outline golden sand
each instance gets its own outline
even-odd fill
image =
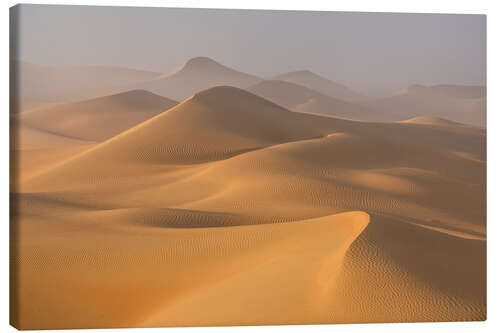
[[[125,110],[124,121],[109,122],[109,127],[86,128],[82,123],[65,121],[60,112],[88,113],[74,103],[28,111],[21,117],[19,131],[26,145],[17,147],[20,164],[13,195],[14,265],[13,325],[23,329],[172,326],[480,320],[486,319],[486,227],[485,223],[486,173],[486,130],[427,118],[407,122],[373,123],[293,112],[238,88],[218,87],[205,90],[162,112],[156,95],[134,91],[121,106],[108,96],[110,119]],[[103,113],[88,118],[102,125]],[[143,115],[144,105],[152,105]]]

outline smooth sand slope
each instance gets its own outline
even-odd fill
[[[362,212],[344,214],[283,224],[191,229],[173,229],[131,224],[125,219],[129,214],[112,214],[80,208],[70,208],[49,220],[28,216],[20,217],[23,236],[19,251],[22,255],[19,265],[23,274],[18,284],[19,316],[16,320],[19,328],[117,327],[138,326],[224,324],[232,322],[244,323],[297,322],[295,315],[312,320],[327,320],[323,296],[340,270],[343,256],[350,244],[368,223],[368,216]]]
[[[33,109],[12,115],[11,156],[13,160],[11,179],[17,178],[22,179],[34,175],[94,146],[96,142],[101,142],[154,116],[177,104],[176,102],[146,91],[136,90],[79,102],[67,103],[62,103],[50,106],[40,106]]]
[[[308,88],[334,98],[336,99],[353,102],[358,102],[366,100],[366,97],[343,85],[336,82],[334,82],[308,70],[301,70],[282,74],[274,77],[273,80],[283,81],[297,84]]]
[[[267,99],[284,107],[297,112],[325,115],[360,120],[377,120],[377,115],[368,109],[356,104],[347,102],[330,97],[294,83],[276,80],[263,81],[246,89],[250,92]]]
[[[210,325],[469,320],[486,319],[486,228],[485,221],[486,177],[486,130],[463,125],[414,123],[370,123],[292,112],[243,90],[231,87],[215,87],[196,94],[178,105],[114,137],[20,182],[14,197],[14,276],[13,323],[20,328],[69,328]]]
[[[178,100],[182,100],[202,90],[216,86],[223,85],[228,85],[243,88],[254,84],[262,79],[255,76],[241,72],[225,66],[208,57],[197,57],[189,60],[174,72],[133,86],[133,87],[146,90]]]
[[[18,115],[17,123],[30,128],[80,140],[93,141],[102,141],[110,138],[176,105],[177,102],[143,90],[135,90],[113,95],[77,102],[60,104],[25,112]]]
[[[18,123],[15,116],[12,120],[10,139],[10,169],[11,189],[13,192],[21,180],[47,169],[93,146],[96,143],[89,141],[81,140],[56,134],[49,132],[28,127]]]
[[[392,96],[366,102],[364,105],[378,111],[381,120],[390,121],[398,121],[420,116],[425,116],[438,117],[465,124],[469,124],[475,126],[486,127],[486,91],[485,87],[479,86],[468,86],[446,85],[428,86],[414,85]]]
[[[11,84],[15,93],[13,97],[17,100],[27,103],[52,103],[67,102],[87,99],[114,93],[126,90],[126,87],[138,82],[152,79],[160,75],[159,73],[126,68],[107,66],[56,67],[40,65],[22,61],[13,60],[10,64],[13,74]]]
[[[319,137],[327,135],[332,127],[333,122],[324,123],[322,117],[294,113],[264,99],[237,88],[221,86],[198,93],[177,106],[101,144],[90,152],[66,163],[53,173],[55,177],[63,177],[62,169],[72,174],[80,167],[89,163],[103,164],[103,170],[109,164],[97,162],[103,158],[112,159],[118,163],[125,163],[123,170],[127,169],[127,164],[161,167],[165,165],[193,164],[224,159],[245,152],[281,143]],[[111,167],[109,176],[121,171]],[[63,180],[59,184],[66,186]]]

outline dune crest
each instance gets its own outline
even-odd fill
[[[23,274],[18,296],[21,308],[19,326],[24,329],[39,328],[154,326],[166,326],[211,324],[228,325],[238,318],[244,323],[303,323],[326,318],[324,313],[333,309],[327,308],[317,312],[323,294],[330,292],[327,286],[334,285],[335,276],[341,269],[344,253],[369,222],[368,215],[359,211],[282,224],[192,229],[154,229],[139,227],[125,228],[102,211],[96,211],[102,223],[100,228],[83,221],[92,221],[91,215],[72,212],[81,229],[73,238],[57,237],[73,231],[77,224],[67,223],[56,217],[52,225],[58,229],[40,227],[26,222],[26,237],[36,237],[56,246],[43,247],[41,251],[26,248],[23,257],[19,258],[21,267],[29,274]],[[47,284],[55,275],[59,277],[57,285],[48,287],[42,297],[29,299],[37,284]],[[64,309],[68,312],[64,318],[56,318],[48,314]],[[108,244],[114,232],[121,235],[110,249]],[[255,305],[266,311],[259,311],[261,317],[252,312]],[[64,298],[64,294],[80,301],[69,303]],[[245,291],[234,292],[242,285],[251,286]],[[87,247],[88,237],[93,239],[94,247]],[[106,289],[95,289],[99,285],[109,285]],[[153,273],[148,276],[137,273],[145,271]],[[112,234],[98,232],[107,228]],[[310,310],[303,312],[305,303]],[[107,316],[101,316],[102,311],[106,311]],[[108,311],[118,305],[116,311]],[[283,274],[288,276],[284,283]],[[71,260],[73,265],[65,266]],[[76,282],[80,288],[73,288]],[[41,310],[33,312],[34,307]]]
[[[297,84],[289,82],[276,80],[263,81],[246,89],[253,93],[276,103],[284,107],[294,111],[315,114],[319,114],[361,120],[376,119],[376,114],[365,108],[356,104],[333,98]]]
[[[78,102],[61,104],[26,112],[16,115],[18,123],[31,128],[81,140],[92,141],[103,141],[112,137],[174,106],[177,102],[154,94],[144,90],[135,90]]]
[[[405,123],[422,124],[426,125],[447,126],[464,126],[462,124],[448,120],[437,117],[425,116],[417,116],[419,117],[414,117],[410,119],[402,121],[400,122]]]
[[[170,109],[159,109],[170,100],[142,90],[81,102],[28,111],[12,118],[24,120],[33,144],[38,138],[40,145],[22,149],[22,177],[17,179],[12,210],[15,245],[14,269],[19,287],[14,290],[13,321],[20,328],[70,328],[340,323],[401,321],[484,320],[486,316],[486,130],[454,123],[433,117],[420,117],[404,122],[375,122],[351,120],[291,111],[283,106],[332,98],[287,82],[266,81],[259,84],[277,96],[274,102],[237,87],[221,85],[195,92]],[[219,64],[199,57],[172,75],[183,75],[192,68],[196,79],[201,71],[221,71]],[[105,118],[107,127],[85,126],[85,121],[100,122]],[[64,110],[83,116],[65,118]],[[48,126],[45,132],[27,125]],[[138,121],[134,124],[120,122],[121,118]],[[99,143],[74,138],[103,139]],[[336,102],[339,108],[354,103]]]
[[[238,154],[276,144],[324,136],[335,127],[336,121],[332,119],[326,122],[320,117],[291,112],[273,103],[240,89],[227,86],[220,86],[197,93],[180,104],[112,138],[49,172],[55,177],[61,177],[66,174],[86,176],[83,170],[99,161],[112,159],[112,163],[104,163],[102,168],[92,168],[103,175],[116,175],[115,163],[131,163],[135,165],[187,164],[200,163],[229,158]],[[127,166],[122,164],[122,170],[126,173]]]
[[[143,89],[178,100],[183,100],[196,93],[202,90],[217,86],[226,85],[242,88],[249,86],[262,80],[256,76],[241,72],[225,66],[207,57],[197,57],[189,60],[182,66],[170,74],[161,76],[157,78],[132,86],[136,88]]]

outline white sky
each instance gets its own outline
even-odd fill
[[[223,64],[239,70],[266,77],[293,70],[308,69],[333,80],[347,85],[367,95],[387,94],[413,84],[486,84],[486,15],[408,14],[272,11],[185,9],[34,5],[21,5],[19,19],[20,34],[19,39],[20,60],[49,65],[111,65],[167,72],[194,56],[209,56]]]

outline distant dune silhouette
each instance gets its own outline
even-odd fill
[[[378,111],[380,119],[388,121],[402,120],[419,116],[426,116],[437,117],[451,120],[457,122],[482,127],[486,127],[486,92],[485,87],[477,86],[441,85],[427,87],[419,85],[414,85],[392,96],[366,102],[365,105]]]
[[[334,82],[308,70],[301,70],[282,74],[275,77],[272,79],[294,83],[301,85],[329,96],[338,99],[353,102],[359,102],[367,99],[364,96],[341,84]]]
[[[148,90],[158,94],[178,100],[182,100],[192,95],[201,90],[220,85],[228,85],[243,88],[254,84],[261,80],[258,77],[235,70],[220,64],[214,60],[207,57],[197,57],[187,61],[186,63],[173,73],[159,77],[153,80],[142,83],[136,87]]]

